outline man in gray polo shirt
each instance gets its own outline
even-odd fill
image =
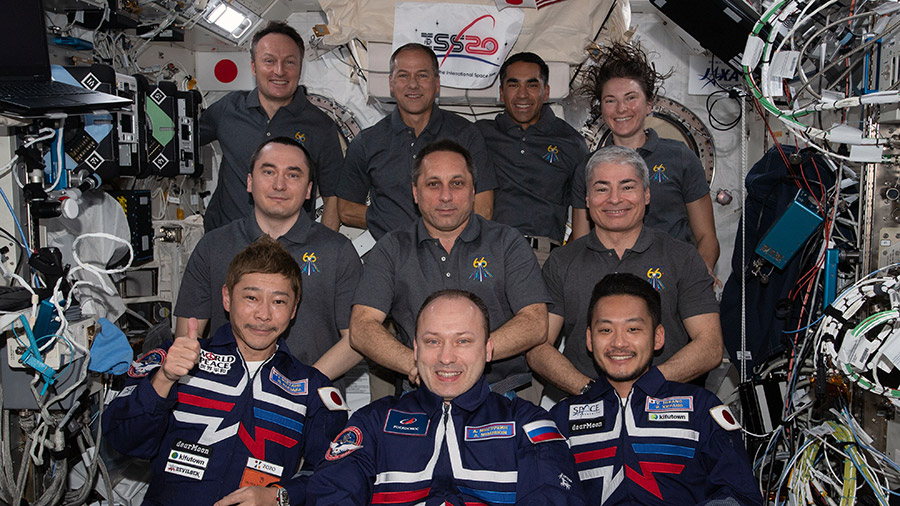
[[[564,241],[569,205],[573,208],[573,224],[587,223],[584,198],[573,199],[572,186],[574,180],[580,177],[588,152],[585,140],[576,130],[555,115],[549,106],[544,103],[549,95],[549,69],[546,63],[535,53],[523,52],[509,57],[500,68],[500,99],[506,111],[489,120],[481,120],[476,123],[488,144],[497,175],[498,187],[495,191],[493,219],[516,228],[528,238],[541,258],[546,259],[550,243],[541,239],[546,238],[558,245]],[[588,230],[579,230],[573,237],[584,235]]]
[[[642,225],[645,209],[650,200],[648,169],[640,155],[630,147],[610,146],[597,151],[587,163],[586,172],[588,213],[595,225],[594,232],[555,250],[544,266],[543,273],[551,297],[548,342],[528,352],[528,362],[534,371],[566,392],[577,395],[599,376],[594,362],[586,347],[587,310],[593,286],[608,273],[627,272],[647,280],[660,294],[662,302],[662,323],[666,332],[666,342],[661,354],[654,357],[654,363],[669,381],[688,382],[718,366],[721,362],[723,346],[716,299],[712,290],[712,278],[697,250],[689,244],[673,239],[665,232]],[[560,335],[567,337],[563,355],[553,345]]]
[[[441,86],[437,58],[430,48],[421,44],[411,43],[398,48],[391,56],[389,82],[391,94],[397,101],[397,107],[393,112],[355,137],[348,148],[337,192],[341,223],[360,228],[368,228],[376,241],[388,232],[403,228],[418,219],[418,212],[411,191],[410,173],[418,151],[432,142],[445,138],[454,140],[471,153],[479,174],[475,199],[475,212],[490,219],[496,178],[483,138],[474,124],[455,114],[438,108],[434,101]],[[367,197],[371,203],[366,207]]]
[[[339,227],[335,194],[342,163],[342,154],[337,127],[326,114],[309,102],[303,89],[298,87],[305,45],[298,33],[286,23],[273,21],[253,36],[251,44],[251,69],[256,79],[257,87],[251,91],[235,91],[215,102],[200,117],[200,144],[206,144],[218,140],[223,153],[216,188],[204,217],[204,227],[207,232],[247,216],[253,205],[244,189],[251,155],[264,140],[279,136],[291,137],[306,146],[317,169],[314,179],[325,202],[322,223],[336,231]],[[307,205],[312,217],[315,205]]]
[[[306,148],[291,138],[275,137],[261,144],[251,157],[252,168],[245,181],[246,189],[252,196],[254,206],[248,216],[207,233],[196,246],[186,267],[174,312],[176,316],[176,335],[186,335],[188,318],[194,317],[200,321],[200,333],[210,324],[214,330],[228,321],[222,302],[222,287],[225,283],[228,266],[234,256],[265,233],[282,243],[303,269],[303,293],[298,308],[298,320],[303,324],[293,323],[286,337],[289,348],[301,362],[312,365],[334,381],[360,361],[362,357],[350,348],[348,333],[351,301],[361,274],[361,263],[355,250],[347,238],[310,219],[301,209],[312,188],[311,175],[314,171]]]
[[[454,141],[442,140],[426,146],[414,165],[412,193],[422,216],[412,224],[384,236],[367,256],[362,277],[354,301],[350,327],[350,338],[353,348],[378,363],[409,378],[412,384],[418,383],[418,375],[411,345],[417,312],[428,295],[438,290],[453,288],[473,292],[483,299],[490,311],[491,336],[495,344],[493,360],[486,375],[495,392],[506,393],[531,384],[531,377],[522,353],[545,340],[547,325],[546,293],[535,257],[520,233],[508,226],[489,221],[473,213],[475,197],[475,168],[468,152]],[[389,313],[398,326],[398,337],[394,337],[382,325]]]
[[[687,206],[694,204],[700,205],[701,199],[706,199],[709,207],[709,185],[706,179],[706,172],[698,158],[683,142],[671,139],[661,138],[653,128],[647,128],[645,132],[647,140],[637,151],[643,158],[651,174],[650,187],[652,198],[644,220],[645,225],[665,231],[674,238],[695,244],[711,272],[714,268],[719,256],[719,247],[715,232],[715,223],[693,230]],[[577,178],[573,187],[575,198],[583,200],[586,194],[584,178]],[[614,145],[611,136],[606,146]],[[713,220],[712,213],[708,219]]]

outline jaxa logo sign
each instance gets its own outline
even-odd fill
[[[398,2],[395,6],[393,51],[407,43],[413,42],[425,45],[433,49],[438,59],[442,85],[459,88],[485,88],[493,82],[501,65],[518,37],[524,20],[524,13],[517,9],[498,10],[493,6],[454,4],[439,4],[408,2]]]

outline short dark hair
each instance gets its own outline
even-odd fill
[[[419,43],[407,43],[393,52],[390,58],[389,65],[389,74],[393,74],[396,59],[399,54],[405,51],[416,50],[426,53],[432,61],[432,66],[435,76],[439,76],[439,64],[435,52],[429,47]]]
[[[289,280],[296,299],[299,303],[302,292],[302,270],[296,261],[283,245],[264,233],[254,242],[249,245],[235,256],[230,263],[226,277],[226,285],[229,293],[233,293],[234,286],[239,283],[242,277],[247,274],[257,273],[266,274],[280,274]]]
[[[477,307],[483,316],[484,322],[484,328],[486,340],[490,335],[490,318],[489,311],[486,305],[480,297],[473,293],[468,291],[455,289],[445,289],[430,294],[425,300],[417,313],[416,322],[417,327],[422,314],[426,308],[439,298],[460,298],[469,300]]]
[[[530,63],[538,65],[540,70],[540,77],[544,85],[548,85],[549,75],[549,67],[541,57],[534,53],[528,52],[519,52],[508,58],[501,66],[499,72],[500,84],[502,85],[506,78],[507,69],[512,63],[523,62]]]
[[[467,149],[454,141],[449,139],[440,139],[427,145],[420,150],[416,156],[411,174],[413,184],[416,183],[422,171],[422,164],[425,157],[430,154],[437,152],[452,152],[461,155],[465,160],[466,166],[473,179],[473,184],[476,180],[476,170],[472,156]]]
[[[256,50],[259,41],[265,36],[273,33],[285,35],[292,39],[298,46],[300,54],[301,64],[304,57],[305,51],[305,46],[302,38],[295,29],[283,21],[269,21],[267,25],[253,34],[251,41],[251,46],[250,50],[251,56],[251,60],[255,60]]]
[[[666,74],[658,73],[653,64],[649,62],[647,55],[642,49],[639,43],[616,42],[608,46],[601,47],[591,55],[598,63],[589,67],[587,71],[580,91],[592,101],[592,115],[600,118],[604,85],[613,78],[633,79],[638,82],[644,93],[648,102],[652,103],[655,99],[663,81],[672,74],[672,69]]]
[[[587,316],[588,328],[591,328],[591,323],[593,319],[595,309],[600,299],[611,296],[620,295],[630,295],[644,300],[651,317],[651,322],[654,329],[661,323],[661,299],[659,294],[649,282],[631,273],[614,273],[606,275],[594,288],[590,300]]]
[[[251,156],[249,170],[251,174],[259,159],[262,151],[266,146],[273,144],[278,144],[298,148],[303,154],[310,173],[309,178],[312,182],[315,171],[315,166],[310,153],[303,144],[290,137],[282,136],[269,138],[262,142],[254,151]]]

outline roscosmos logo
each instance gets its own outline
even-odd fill
[[[486,14],[476,18],[467,25],[456,34],[436,32],[420,32],[424,45],[431,47],[439,58],[441,66],[449,58],[467,58],[496,66],[500,65],[478,56],[491,56],[499,51],[500,45],[497,40],[484,30],[494,30],[496,21],[493,15]],[[477,32],[481,34],[469,33],[471,28],[473,32]],[[472,28],[479,24],[477,30]]]

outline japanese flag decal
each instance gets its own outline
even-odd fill
[[[710,409],[710,413],[713,419],[724,429],[730,431],[736,430],[741,428],[741,426],[726,405],[720,405]]]
[[[349,408],[339,390],[334,387],[322,387],[317,390],[324,405],[331,411],[348,411]]]

